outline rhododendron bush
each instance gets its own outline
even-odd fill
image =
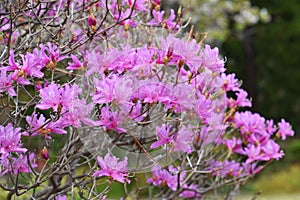
[[[196,41],[189,26],[189,21],[183,13],[184,9],[165,11],[160,9],[160,0],[113,0],[91,1],[62,0],[58,1],[0,1],[0,53],[0,96],[1,100],[0,151],[1,180],[0,187],[6,192],[8,198],[22,196],[32,199],[103,199],[115,192],[111,183],[118,182],[124,185],[124,191],[120,197],[129,197],[146,196],[150,198],[191,198],[202,199],[209,195],[219,195],[229,199],[237,190],[239,186],[255,175],[270,162],[282,158],[284,154],[277,142],[295,134],[290,124],[283,119],[278,123],[246,110],[251,106],[251,101],[235,75],[226,73],[225,60],[219,53],[217,48],[204,44],[204,37]]]

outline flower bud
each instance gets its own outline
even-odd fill
[[[49,153],[46,147],[44,147],[41,151],[41,156],[43,160],[48,160],[49,158]]]
[[[90,14],[89,18],[88,16],[88,25],[91,26],[95,26],[96,24],[96,20],[93,14]]]

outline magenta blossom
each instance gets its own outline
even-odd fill
[[[229,161],[231,160],[219,161],[214,160],[210,161],[208,169],[213,171],[213,173],[212,174],[216,176],[217,175],[224,178],[228,176],[240,177],[243,170],[243,169],[240,164],[240,163],[234,160]]]
[[[164,123],[161,127],[156,127],[156,131],[158,139],[159,140],[155,142],[149,147],[152,148],[156,148],[161,146],[165,144],[168,144],[174,141],[174,136],[170,136],[170,131],[172,127],[170,126],[167,127]]]
[[[218,73],[223,72],[225,71],[224,64],[224,60],[218,58],[219,52],[217,48],[215,48],[211,49],[209,45],[205,45],[205,47],[203,51],[202,52],[202,66],[207,68],[214,72]]]
[[[286,139],[286,136],[294,136],[294,131],[292,129],[290,124],[283,119],[280,119],[282,120],[278,123],[279,131],[278,129],[278,133],[281,137],[283,141],[284,140]]]
[[[175,191],[177,188],[177,179],[178,179],[177,175],[173,175],[166,169],[161,169],[159,166],[155,165],[156,166],[153,166],[151,170],[153,175],[151,178],[147,179],[147,183],[151,183],[155,186],[163,186],[167,185],[171,190]]]
[[[126,11],[121,13],[121,17],[119,14],[120,13],[116,13],[114,17],[116,21],[120,22],[121,20],[120,25],[124,26],[124,30],[128,30],[130,26],[131,27],[135,27],[138,26],[138,23],[133,20],[135,15],[135,11],[131,12],[131,9],[127,9]]]
[[[0,161],[0,163],[4,169],[5,170],[2,170],[0,175],[6,174],[6,173],[10,172],[14,174],[18,174],[20,172],[26,173],[30,173],[31,171],[31,169],[29,165],[28,164],[30,161],[30,164],[32,168],[36,168],[38,166],[36,162],[34,161],[35,157],[34,153],[30,153],[28,157],[27,156],[23,154],[19,154],[19,157],[15,158],[16,157],[11,157],[10,160],[6,159]],[[29,160],[28,159],[29,156]]]
[[[244,171],[242,175],[244,176],[251,175],[255,175],[259,173],[263,168],[263,166],[260,166],[256,164],[258,163],[246,164],[248,163],[243,163],[243,165]]]
[[[251,107],[252,105],[251,101],[248,99],[247,98],[248,94],[245,90],[241,89],[237,89],[235,94],[236,94],[237,97],[236,100],[233,100],[231,97],[228,101],[228,104],[230,108],[241,107]]]
[[[1,67],[0,70],[0,93],[5,92],[3,91],[7,91],[9,95],[14,96],[16,96],[17,95],[13,87],[13,74],[11,74],[7,75],[7,68],[5,67]]]
[[[83,63],[79,61],[79,60],[76,56],[72,54],[71,56],[70,56],[73,62],[69,62],[68,65],[69,66],[65,69],[72,70],[78,70],[82,68],[83,67]]]
[[[41,101],[40,103],[36,105],[36,107],[42,110],[46,110],[50,108],[51,108],[55,111],[58,111],[58,108],[62,105],[60,104],[61,100],[61,94],[63,90],[64,89],[61,89],[59,85],[53,82],[52,83],[42,89],[40,89],[40,93]]]
[[[274,121],[272,120],[267,120],[266,123],[266,127],[265,128],[267,133],[271,135],[273,135],[276,131],[277,129],[275,125],[274,126]]]
[[[93,97],[94,102],[99,104],[108,103],[120,104],[124,104],[133,105],[129,102],[131,96],[133,92],[134,85],[132,80],[127,78],[120,78],[117,76],[112,76],[110,77],[104,77],[103,76],[101,80],[96,79],[94,80],[96,87],[96,91]]]
[[[242,140],[238,138],[238,139],[235,137],[231,138],[233,139],[227,139],[225,140],[225,144],[227,148],[227,150],[228,148],[230,152],[233,152],[242,153]]]
[[[75,101],[69,108],[68,112],[61,116],[61,119],[58,121],[62,121],[62,123],[66,126],[72,125],[73,126],[77,128],[81,126],[82,123],[92,127],[97,125],[97,122],[89,118],[89,115],[92,109],[93,109],[93,105],[91,104],[86,104],[84,100],[77,100],[79,101]]]
[[[246,148],[244,148],[243,152],[247,157],[248,155],[248,159],[246,161],[247,164],[251,163],[258,160],[263,160],[263,158],[261,152],[261,146],[257,146],[250,144],[248,144]]]
[[[126,5],[127,4],[130,8],[134,6],[134,9],[138,11],[148,11],[148,10],[145,6],[145,0],[123,0],[123,5]]]
[[[136,92],[132,94],[132,99],[139,99],[143,100],[144,103],[154,103],[161,102],[167,105],[168,105],[171,99],[169,98],[171,91],[169,88],[162,84],[155,82],[150,82],[144,81],[146,82],[141,82],[140,85],[141,85]]]
[[[60,104],[62,107],[62,112],[69,109],[72,106],[78,101],[79,101],[79,95],[81,94],[82,90],[77,84],[70,84],[66,83],[65,85],[64,83],[64,88],[61,92],[61,97]]]
[[[9,62],[9,67],[7,67],[7,70],[10,71],[14,71],[13,74],[12,79],[19,83],[23,85],[29,85],[31,81],[27,80],[27,74],[30,73],[30,66],[26,66],[26,64],[24,67],[17,63],[15,61],[14,56],[15,58],[14,51],[12,50],[10,51]]]
[[[119,162],[119,158],[118,158],[114,156],[111,157],[109,153],[107,153],[104,158],[104,160],[102,157],[98,156],[97,159],[98,163],[101,168],[101,169],[96,171],[93,175],[94,176],[100,176],[98,177],[106,176],[110,177],[113,180],[115,180],[122,183],[126,183],[124,182],[130,183],[130,180],[128,179],[127,162],[128,158],[126,156],[124,160]]]
[[[67,200],[67,196],[65,195],[60,195],[56,196],[55,200]]]
[[[79,100],[78,96],[81,92],[81,88],[75,84],[74,84],[70,86],[70,84],[65,84],[64,88],[63,88],[59,85],[53,82],[52,83],[42,89],[40,89],[40,93],[41,101],[40,103],[36,105],[36,107],[42,110],[46,110],[50,108],[51,108],[56,112],[65,112],[70,107],[77,101]]]
[[[41,50],[40,51],[36,51],[36,53],[39,58],[39,64],[44,67],[46,67],[50,69],[55,69],[57,62],[62,60],[66,57],[60,55],[60,51],[57,46],[48,42],[46,45],[42,44],[40,46]]]
[[[198,100],[196,102],[195,108],[195,112],[196,112],[200,120],[201,119],[204,123],[208,123],[211,115],[212,109],[211,101],[205,97],[206,96],[200,94]]]
[[[280,146],[274,141],[273,140],[269,140],[263,147],[262,145],[262,151],[263,151],[262,155],[262,159],[268,161],[272,159],[274,159],[278,160],[284,156],[284,154],[282,150],[280,150]]]
[[[180,84],[181,85],[177,85],[173,88],[172,95],[172,101],[171,101],[169,106],[177,112],[181,112],[190,110],[193,106],[190,102],[195,100],[195,95],[193,91],[193,89],[190,85],[186,85]]]
[[[188,71],[195,74],[198,68],[201,64],[201,59],[199,55],[200,49],[200,47],[195,40],[193,40],[186,42],[181,40],[173,35],[170,35],[166,38],[161,38],[160,43],[161,41],[161,47],[162,51],[160,52],[159,59],[155,62],[163,64],[173,64],[178,65],[179,68],[182,75],[186,75]],[[183,67],[183,64],[187,64],[188,68]]]
[[[46,138],[51,138],[50,135],[50,133],[61,134],[66,134],[67,132],[62,127],[61,121],[59,120],[55,122],[50,121],[50,122],[47,121],[43,114],[38,115],[34,113],[32,116],[26,116],[26,121],[29,125],[29,129],[31,132],[31,134],[27,133],[26,133],[23,135],[30,136],[28,135],[33,136],[40,135]]]
[[[108,106],[101,108],[101,117],[99,121],[98,120],[98,124],[104,127],[104,129],[109,130],[114,130],[120,133],[126,132],[126,129],[120,127],[123,121],[123,117],[117,112],[111,112],[109,107]]]
[[[0,153],[2,157],[6,157],[12,152],[19,153],[23,153],[27,151],[27,149],[26,148],[22,148],[22,144],[20,142],[22,133],[20,132],[21,128],[14,128],[12,124],[10,122],[8,125],[4,126],[0,125]]]
[[[193,131],[189,130],[184,126],[182,126],[176,134],[174,140],[174,151],[180,151],[188,153],[191,153],[193,150],[192,146],[193,138],[194,134]]]
[[[224,73],[223,74],[222,72],[221,77],[223,80],[223,89],[226,91],[236,91],[240,90],[240,87],[241,83],[237,78],[236,80],[235,74],[228,74],[228,75]]]
[[[196,192],[196,191],[199,186],[195,184],[192,184],[188,186],[186,185],[183,186],[184,191],[178,195],[181,197],[191,198],[200,199],[200,194]]]
[[[234,122],[237,128],[239,128],[242,134],[259,133],[264,134],[266,130],[265,127],[265,119],[259,115],[260,114],[254,113],[254,114],[249,111],[244,111],[246,112],[237,112],[235,115]]]
[[[175,17],[176,17],[172,8],[171,11],[169,18],[166,21],[164,18],[165,11],[156,11],[154,8],[152,12],[154,19],[147,23],[150,25],[155,26],[161,26],[167,29],[173,30],[174,29],[178,29],[180,26],[175,22],[174,21]]]

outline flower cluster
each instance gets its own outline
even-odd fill
[[[4,126],[0,125],[0,155],[1,153],[0,159],[1,169],[0,174],[1,176],[8,173],[16,174],[20,172],[30,172],[29,162],[30,164],[31,162],[31,168],[33,168],[37,166],[35,162],[34,161],[34,154],[32,153],[31,152],[27,158],[26,154],[28,150],[26,148],[22,147],[21,139],[22,133],[20,128],[14,128],[12,124],[10,123],[6,126]],[[20,156],[16,157],[15,156],[16,154]]]
[[[0,62],[0,93],[5,114],[10,117],[0,127],[0,154],[1,176],[25,172],[31,174],[38,183],[32,186],[20,186],[8,191],[31,191],[34,187],[33,196],[37,199],[67,199],[65,195],[77,185],[80,190],[93,181],[95,185],[100,177],[109,177],[108,187],[97,196],[96,185],[85,191],[79,191],[80,195],[88,194],[87,200],[93,195],[97,198],[106,196],[112,181],[117,181],[124,184],[130,183],[130,172],[145,171],[151,168],[151,175],[147,179],[147,184],[162,188],[167,192],[163,195],[169,195],[200,199],[213,188],[220,187],[233,180],[238,182],[257,174],[270,161],[280,159],[284,154],[277,141],[294,135],[291,125],[283,119],[276,125],[273,120],[267,120],[258,114],[247,111],[240,111],[252,106],[246,91],[241,88],[240,81],[232,74],[226,74],[225,61],[219,54],[218,49],[193,39],[188,35],[178,37],[178,31],[183,31],[180,10],[175,16],[175,11],[166,12],[160,9],[160,0],[86,1],[69,1],[64,0],[52,2],[24,2],[24,6],[18,6],[20,15],[13,24],[9,15],[3,18],[1,30],[6,39],[0,41],[0,48],[6,47]],[[49,157],[48,149],[55,145],[62,134],[67,135],[68,139],[63,149],[58,150],[57,160],[53,163]],[[96,153],[85,151],[80,139],[89,137],[84,130],[92,131],[90,147],[97,149]],[[32,45],[17,47],[21,43],[15,38],[25,33],[32,33],[31,37],[37,35],[33,43],[26,39],[23,43]],[[45,147],[41,151],[34,145],[35,154],[29,152],[33,141],[40,141]],[[86,176],[78,175],[76,168],[88,167]],[[65,187],[59,185],[64,176],[68,176]],[[47,188],[35,193],[36,187],[41,186]],[[96,170],[95,157],[100,168]],[[44,39],[42,35],[47,35],[49,39]],[[109,152],[102,158],[103,152]],[[121,155],[125,159],[119,162]],[[45,187],[51,183],[50,189]],[[0,6],[0,11],[6,13]],[[41,24],[37,28],[34,24]]]
[[[127,164],[127,156],[123,161],[119,162],[118,161],[119,159],[114,156],[111,157],[109,154],[106,154],[106,155],[104,158],[100,157],[97,158],[98,164],[100,165],[101,169],[97,171],[92,175],[95,176],[100,176],[98,177],[106,176],[110,177],[113,180],[119,181],[119,182],[123,183],[127,182],[130,183],[130,180],[128,179]]]

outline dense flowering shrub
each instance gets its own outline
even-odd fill
[[[1,176],[7,182],[1,182],[1,189],[8,191],[8,197],[25,195],[33,199],[67,199],[67,196],[85,199],[100,199],[110,195],[111,182],[119,182],[124,184],[126,196],[134,197],[148,191],[147,195],[159,198],[174,198],[178,197],[202,199],[213,191],[234,191],[240,184],[256,174],[271,161],[280,159],[284,154],[276,141],[294,135],[291,125],[283,119],[277,124],[245,109],[251,106],[251,102],[234,74],[226,74],[225,61],[219,54],[218,49],[193,39],[190,34],[183,34],[188,24],[181,17],[181,8],[175,16],[175,10],[167,11],[160,10],[160,1],[129,0],[117,1],[79,1],[63,0],[46,2],[38,1],[0,2],[1,30],[1,73],[0,78],[1,106],[0,149]],[[59,144],[64,147],[55,148]],[[152,190],[153,186],[160,190]]]

